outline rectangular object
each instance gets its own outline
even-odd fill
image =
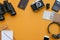
[[[13,40],[13,31],[9,30],[5,30],[1,31],[1,40]]]
[[[55,4],[52,8],[53,11],[58,12],[59,10],[59,6],[58,8]]]
[[[53,20],[53,15],[54,17],[55,12],[46,11],[45,9],[43,16],[43,19],[49,20]]]
[[[52,8],[52,10],[55,10],[53,11],[58,12],[60,8],[60,0],[55,0],[55,2]]]
[[[21,0],[18,5],[18,7],[24,10],[26,7],[29,0]]]

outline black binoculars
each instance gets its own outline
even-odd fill
[[[5,0],[2,5],[0,2],[0,21],[4,20],[5,19],[3,15],[7,12],[10,13],[11,17],[12,16],[16,15],[16,12],[12,5],[12,4]]]

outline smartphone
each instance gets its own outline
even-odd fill
[[[60,0],[56,0],[52,8],[53,11],[58,12],[60,9]]]
[[[18,5],[18,8],[20,8],[24,10],[25,10],[25,9],[27,5],[29,0],[21,0]]]

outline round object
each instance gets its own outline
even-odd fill
[[[56,39],[59,39],[60,38],[60,34],[57,34],[57,35],[50,32],[50,29],[49,29],[52,24],[57,24],[59,28],[60,26],[60,24],[56,22],[53,22],[49,24],[48,27],[48,33],[52,34],[52,37]],[[59,30],[60,32],[60,29]]]

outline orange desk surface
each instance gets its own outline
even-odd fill
[[[15,40],[43,40],[43,38],[45,35],[50,36],[50,40],[55,40],[55,39],[51,37],[51,36],[47,31],[47,27],[49,24],[50,22],[51,24],[51,21],[45,20],[42,19],[43,13],[45,9],[46,11],[46,7],[43,7],[45,8],[38,10],[40,11],[34,12],[33,12],[30,6],[33,2],[35,0],[29,0],[28,4],[25,10],[20,9],[17,7],[19,2],[21,1],[19,0],[9,0],[9,2],[11,2],[15,9],[17,13],[17,15],[15,16],[11,16],[9,15],[11,14],[7,13],[3,16],[5,16],[5,20],[1,22],[0,21],[0,26],[7,25],[8,25],[9,28],[14,31],[14,34]],[[46,6],[46,3],[50,3],[51,6],[50,7],[49,11],[53,11],[51,9],[55,0],[43,0],[43,1]],[[58,33],[58,30],[52,30],[52,32]],[[3,0],[0,0],[0,3],[3,3]],[[59,11],[58,13],[60,13]],[[55,27],[54,25],[53,27]],[[57,29],[56,27],[55,29]],[[52,27],[52,29],[53,29],[53,28]]]

